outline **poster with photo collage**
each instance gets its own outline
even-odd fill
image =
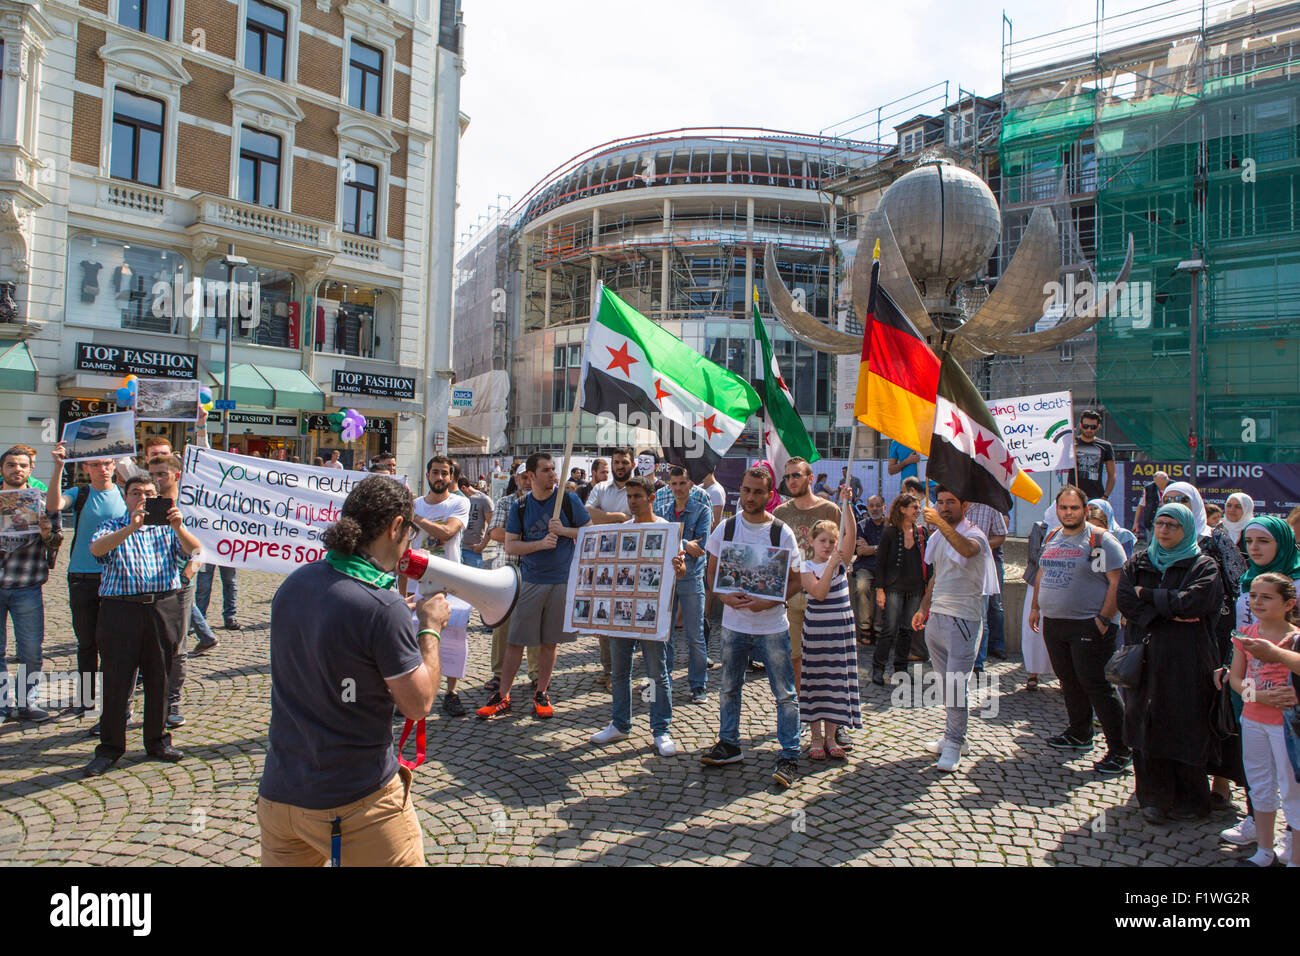
[[[674,522],[661,523],[589,525],[579,530],[568,585],[564,630],[632,639],[666,641],[670,635],[675,574],[671,561],[680,549],[680,525]]]

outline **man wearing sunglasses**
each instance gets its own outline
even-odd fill
[[[1110,443],[1097,437],[1102,423],[1102,415],[1095,410],[1087,409],[1081,413],[1075,441],[1075,453],[1077,478],[1074,484],[1085,492],[1090,500],[1094,498],[1109,498],[1116,479],[1114,450]]]

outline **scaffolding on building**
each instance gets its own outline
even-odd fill
[[[1125,307],[1102,321],[1095,336],[1097,398],[1136,447],[1157,460],[1300,461],[1300,226],[1296,215],[1300,170],[1300,3],[1190,3],[1173,1],[1013,43],[1004,27],[1004,112],[1000,145],[1004,212],[1048,201],[1069,212],[1072,244],[1062,248],[1067,272],[1072,257],[1094,258],[1101,279],[1115,277],[1132,233],[1136,252]]]

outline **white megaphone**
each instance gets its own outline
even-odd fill
[[[404,554],[397,564],[397,572],[419,582],[424,596],[439,591],[454,595],[478,610],[485,626],[491,628],[500,624],[508,618],[517,600],[519,589],[519,575],[516,568],[509,565],[493,570],[473,568],[432,555],[423,550],[411,549]]]

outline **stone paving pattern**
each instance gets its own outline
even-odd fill
[[[470,632],[471,669],[461,695],[472,712],[465,718],[429,717],[427,762],[417,773],[414,789],[429,864],[609,864],[1144,865],[1224,864],[1242,855],[1216,838],[1236,815],[1216,814],[1209,822],[1154,828],[1144,825],[1132,794],[1133,777],[1101,778],[1090,769],[1104,748],[1082,757],[1063,755],[1044,743],[1064,725],[1064,709],[1055,683],[1029,693],[1020,664],[989,662],[1001,689],[996,718],[971,717],[971,752],[956,775],[939,775],[921,744],[942,734],[942,709],[890,706],[890,690],[869,683],[869,649],[862,657],[863,725],[847,762],[814,763],[803,756],[798,784],[783,792],[770,781],[776,757],[775,710],[765,676],[751,676],[745,687],[741,730],[746,762],[723,768],[703,768],[696,756],[716,740],[720,668],[710,671],[710,697],[701,706],[688,703],[684,640],[678,638],[672,733],[681,753],[660,759],[652,748],[645,705],[634,690],[633,736],[601,750],[587,740],[611,719],[594,638],[562,647],[552,689],[555,718],[535,720],[517,687],[515,715],[489,723],[471,715],[485,698],[490,636],[475,620]],[[183,710],[189,722],[172,736],[187,758],[174,766],[145,760],[138,726],[128,729],[128,755],[107,775],[83,781],[80,770],[92,757],[91,719],[41,725],[10,723],[0,729],[0,861],[17,863],[253,865],[260,857],[255,802],[269,719],[269,614],[278,575],[239,572],[241,633],[218,631],[221,647],[190,662]],[[72,670],[76,663],[63,574],[58,574],[46,585],[46,668]]]

